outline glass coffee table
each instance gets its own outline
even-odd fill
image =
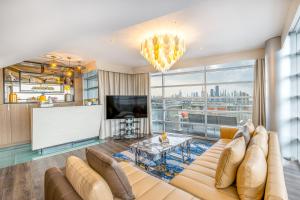
[[[146,159],[154,162],[155,164],[154,168],[159,171],[163,172],[167,172],[167,154],[173,152],[176,148],[180,148],[182,162],[186,162],[190,157],[190,144],[192,140],[192,137],[179,134],[172,134],[168,133],[168,142],[160,142],[159,139],[160,136],[156,136],[151,138],[140,141],[129,146],[130,150],[134,153],[135,157],[135,164],[139,166],[144,166],[146,170],[148,170],[154,167],[146,164],[142,160]]]

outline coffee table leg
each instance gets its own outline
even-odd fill
[[[187,161],[189,159],[190,159],[191,150],[190,147],[190,143],[188,140],[187,143],[184,145],[180,145],[182,157],[182,161],[183,163]],[[186,156],[184,155],[184,151],[186,148]],[[184,158],[186,157],[187,159]]]
[[[136,150],[135,153],[135,164],[138,165],[138,154]]]
[[[191,142],[187,141],[187,158],[190,159],[191,152],[191,148],[190,143]]]
[[[182,145],[180,145],[182,157],[182,160],[183,164],[185,160],[184,157],[184,146]]]

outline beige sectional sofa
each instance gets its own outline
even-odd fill
[[[125,173],[131,186],[136,199],[148,200],[183,200],[200,199],[215,200],[222,199],[227,200],[236,199],[240,199],[235,182],[234,184],[224,189],[217,189],[215,186],[215,176],[220,156],[226,145],[231,142],[237,129],[233,128],[221,128],[221,138],[213,146],[200,156],[199,156],[179,174],[174,177],[169,184],[144,172],[131,164],[124,162],[120,162],[119,164]],[[287,193],[285,185],[280,151],[277,134],[269,131],[268,148],[268,154],[266,159],[267,167],[266,183],[262,186],[265,189],[264,200],[284,200],[288,199]],[[55,200],[82,199],[75,191],[69,182],[61,172],[57,169],[51,169],[47,170],[45,177],[45,200]]]
[[[233,134],[223,134],[221,129],[221,139],[208,150],[200,156],[190,165],[182,172],[173,179],[170,183],[175,186],[201,199],[213,200],[218,199],[224,199],[228,200],[235,199],[239,199],[236,187],[234,184],[227,188],[223,189],[219,189],[215,188],[215,175],[219,157],[223,150],[226,145],[231,141]],[[268,170],[267,174],[267,178],[264,197],[265,200],[275,200],[288,199],[284,178],[283,170],[281,161],[281,157],[277,134],[273,132],[269,132],[269,140],[267,162]]]

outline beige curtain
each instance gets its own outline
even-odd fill
[[[98,74],[99,78],[99,93],[100,105],[104,105],[103,114],[103,118],[101,121],[101,125],[100,138],[104,139],[105,138],[114,136],[119,134],[120,125],[120,120],[105,120],[105,99],[106,95],[149,95],[149,74],[129,74],[99,70]],[[150,117],[144,119],[140,119],[141,123],[139,125],[140,130],[145,134],[150,134]],[[148,115],[150,115],[150,108],[148,108]]]
[[[265,60],[263,59],[258,59],[256,62],[254,76],[254,80],[253,101],[253,111],[252,120],[255,126],[261,125],[265,126],[266,124],[266,120],[265,101]]]

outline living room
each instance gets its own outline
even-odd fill
[[[54,200],[135,199],[179,200],[188,199],[299,199],[300,191],[300,44],[300,0],[238,1],[234,0],[214,1],[202,0],[131,1],[111,0],[67,1],[51,0],[41,1],[31,0],[22,2],[5,0],[0,2],[1,47],[0,56],[0,198],[5,200],[16,199]]]

